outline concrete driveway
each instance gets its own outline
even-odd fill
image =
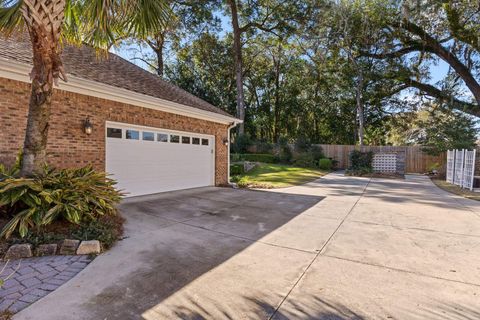
[[[126,238],[111,250],[96,259],[76,277],[55,291],[18,314],[14,319],[169,319],[173,318],[192,319],[480,319],[480,204],[440,191],[427,178],[409,175],[405,181],[345,177],[340,174],[331,174],[307,185],[279,190],[259,191],[207,188],[127,200],[120,208],[127,219]]]

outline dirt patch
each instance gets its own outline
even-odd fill
[[[0,311],[0,320],[11,320],[13,316],[13,313],[9,312],[11,311],[5,310],[4,311]]]
[[[480,201],[480,192],[475,192],[465,189],[459,187],[459,186],[451,184],[442,179],[438,178],[431,178],[431,180],[436,186],[445,191],[464,197],[473,200]]]
[[[372,178],[392,179],[401,179],[401,180],[405,179],[405,176],[401,174],[395,173],[374,173],[376,172],[369,173],[365,173],[352,171],[348,171],[347,170],[346,175],[351,176],[365,177]]]

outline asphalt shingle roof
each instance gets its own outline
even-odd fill
[[[68,45],[64,47],[62,56],[67,76],[72,75],[81,78],[94,81],[154,97],[174,102],[206,111],[232,117],[231,115],[226,112],[174,85],[112,53],[108,53],[108,56],[104,56],[98,55],[95,49],[85,45],[78,47]],[[30,41],[23,37],[13,36],[7,39],[0,37],[0,57],[32,65],[32,53]]]

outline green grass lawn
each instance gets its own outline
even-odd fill
[[[260,166],[255,168],[247,173],[239,176],[232,177],[232,181],[237,183],[241,187],[266,188],[280,188],[300,185],[314,180],[328,173],[327,171],[313,168],[304,168],[278,164],[261,164]]]

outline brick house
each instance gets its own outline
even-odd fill
[[[91,163],[96,169],[110,172],[119,184],[119,188],[126,190],[131,195],[138,195],[205,186],[227,184],[229,173],[229,130],[240,121],[235,117],[113,54],[109,53],[107,57],[99,57],[95,50],[87,46],[77,47],[65,46],[63,60],[69,79],[54,90],[53,105],[47,146],[48,162],[58,168],[84,166]],[[0,129],[0,163],[11,164],[23,144],[30,92],[31,48],[29,42],[18,38],[0,39]],[[86,128],[87,121],[92,124],[92,132],[88,135]]]

